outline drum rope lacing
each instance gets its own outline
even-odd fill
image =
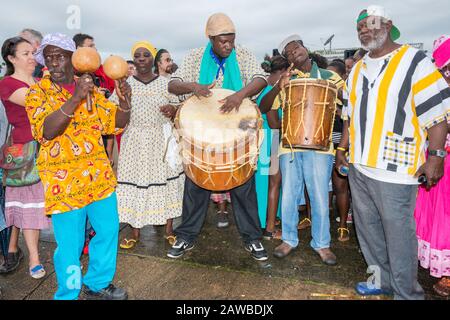
[[[231,173],[230,177],[224,185],[228,185],[233,180],[238,181],[234,173],[243,167],[249,164],[252,169],[247,172],[246,179],[256,169],[258,157],[264,135],[261,131],[262,125],[262,119],[259,117],[256,133],[256,137],[253,139],[249,139],[250,142],[256,140],[256,152],[249,152],[231,162],[220,165],[206,161],[197,157],[183,147],[182,141],[183,142],[191,146],[191,150],[196,148],[203,151],[203,144],[197,144],[190,139],[180,135],[177,129],[175,131],[177,140],[180,146],[180,154],[183,160],[183,164],[189,169],[191,176],[194,176],[191,165],[193,165],[200,170],[208,174],[208,176],[202,184],[204,184],[209,181],[215,187],[216,185],[213,180],[211,174],[218,173],[224,173],[228,172]],[[247,158],[247,160],[237,167],[235,163]],[[178,113],[174,123],[180,123]],[[225,168],[227,169],[217,169],[217,167]],[[215,166],[216,170],[212,170]],[[210,157],[206,157],[207,160]],[[191,161],[192,158],[195,161]]]
[[[291,153],[291,162],[294,158],[294,153],[293,149],[292,144],[289,138],[288,133],[292,135],[291,114],[291,109],[301,106],[301,114],[300,121],[297,126],[293,135],[296,136],[301,127],[306,130],[304,123],[304,117],[306,97],[306,91],[307,83],[305,80],[303,83],[303,90],[302,97],[301,101],[293,105],[292,104],[292,80],[289,83],[289,92],[288,103],[286,106],[286,95],[285,88],[281,91],[282,107],[283,111],[282,116],[282,134],[282,138],[285,138],[289,146]],[[323,105],[322,112],[321,121],[319,126],[314,136],[316,138],[320,130],[321,131],[323,140],[325,134],[324,131],[324,120],[325,116],[326,106],[330,104],[328,101],[328,95],[330,87],[330,83],[331,82],[327,81],[324,98],[323,102],[314,102],[315,105]],[[333,125],[332,125],[330,130],[329,137],[329,141],[332,142],[332,133]],[[284,118],[286,113],[285,110],[287,107],[287,125],[285,130],[285,123]],[[333,114],[332,124],[334,123],[336,107],[335,106]]]

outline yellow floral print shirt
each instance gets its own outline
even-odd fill
[[[49,142],[43,136],[43,128],[46,117],[61,107],[71,96],[67,90],[51,82],[50,78],[46,76],[38,83],[30,87],[26,99],[26,109],[31,126],[33,137],[41,144],[37,164],[45,192],[45,211],[47,215],[56,214],[83,208],[93,202],[104,199],[114,192],[116,184],[116,179],[103,146],[102,135],[118,134],[124,130],[115,128],[116,105],[97,92],[92,95],[92,112],[88,112],[84,100],[77,108],[64,133]]]

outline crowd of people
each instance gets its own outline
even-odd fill
[[[330,266],[338,264],[338,259],[331,249],[331,231],[336,233],[338,241],[345,242],[352,236],[348,223],[354,223],[361,252],[367,264],[380,268],[379,287],[362,281],[355,286],[360,295],[388,294],[397,299],[424,299],[424,292],[418,281],[418,263],[439,280],[433,288],[442,296],[450,296],[450,161],[447,155],[450,149],[450,36],[443,36],[435,41],[431,60],[423,51],[397,43],[401,33],[382,6],[370,6],[358,14],[355,26],[362,47],[352,56],[330,61],[308,50],[299,34],[288,36],[260,63],[251,51],[235,43],[237,32],[231,19],[223,13],[214,14],[207,20],[205,46],[190,51],[178,68],[167,49],[157,49],[150,41],[139,41],[132,45],[127,77],[119,80],[110,80],[102,66],[92,74],[81,74],[72,66],[71,56],[80,47],[96,48],[94,38],[86,34],[69,35],[54,33],[43,36],[36,30],[26,29],[3,42],[2,57],[7,66],[6,76],[0,81],[0,96],[11,131],[3,127],[0,165],[3,169],[4,215],[0,213],[0,230],[10,227],[10,240],[0,274],[14,272],[25,256],[18,244],[21,229],[27,246],[29,275],[37,280],[47,275],[38,250],[40,231],[53,227],[57,247],[53,255],[58,287],[54,299],[77,299],[82,291],[88,299],[128,299],[127,291],[112,284],[116,269],[117,249],[132,250],[140,240],[140,230],[146,225],[165,225],[165,237],[171,246],[166,256],[178,259],[194,247],[212,200],[217,206],[217,228],[229,228],[229,205],[245,249],[257,262],[269,259],[262,240],[282,240],[272,253],[275,258],[284,259],[299,247],[298,230],[311,229],[311,246],[323,263]],[[237,110],[245,99],[254,100],[262,114],[264,135],[254,176],[238,187],[220,192],[204,189],[184,174],[182,163],[174,166],[166,161],[167,145],[166,126],[172,126],[181,104],[192,96],[209,98],[213,87],[234,90],[223,102],[222,111],[226,115]],[[332,136],[326,151],[287,147],[280,142],[283,132],[282,120],[287,109],[283,96],[284,88],[297,79],[319,79],[331,84],[338,90]],[[7,167],[6,152],[23,162],[30,151],[29,164],[20,168]],[[330,220],[335,195],[339,227],[332,231]],[[83,253],[89,254],[89,270],[82,276],[80,260]],[[119,223],[129,224],[129,231],[123,239],[119,239]],[[21,179],[14,179],[14,170],[22,170]],[[86,99],[92,99],[92,112],[87,109]],[[114,145],[119,153],[115,159]]]

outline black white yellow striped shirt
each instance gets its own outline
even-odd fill
[[[348,78],[344,92],[344,106],[342,114],[342,119],[349,119],[350,163],[357,164],[371,168],[376,168],[413,176],[417,170],[424,162],[424,148],[427,135],[426,130],[450,116],[450,88],[434,65],[425,53],[406,45],[404,45],[385,58],[376,78],[370,84],[367,74],[366,57],[358,62],[354,67]]]

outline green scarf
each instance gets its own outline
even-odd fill
[[[225,70],[224,75],[224,79],[223,83],[222,88],[237,91],[241,90],[243,86],[235,49],[233,49],[229,57],[227,57],[224,66]],[[200,68],[200,76],[199,83],[203,85],[208,85],[215,81],[215,78],[219,68],[219,66],[216,62],[211,55],[211,43],[209,42],[205,49],[202,60]]]

